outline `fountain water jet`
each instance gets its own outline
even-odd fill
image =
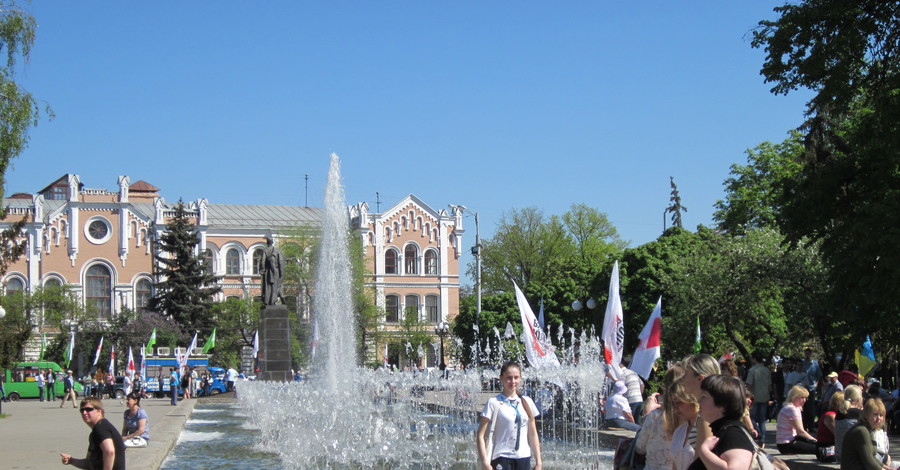
[[[496,393],[497,370],[455,372],[443,379],[438,372],[416,375],[379,370],[374,371],[357,366],[349,257],[347,213],[340,181],[340,159],[333,153],[328,177],[313,314],[321,329],[319,350],[323,352],[314,365],[315,373],[305,382],[241,382],[239,400],[259,428],[264,447],[276,449],[285,468],[403,468],[426,469],[471,468],[475,461],[473,434],[478,414],[487,397]],[[598,425],[598,395],[602,393],[604,368],[599,360],[598,341],[581,339],[581,364],[549,369],[525,369],[525,392],[537,400],[545,418],[540,421],[545,468],[602,468],[609,468],[610,451],[603,450],[594,431]],[[489,348],[476,354],[492,354]],[[500,356],[491,358],[499,364]]]

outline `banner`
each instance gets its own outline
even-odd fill
[[[74,345],[75,345],[74,340],[74,330],[70,334],[70,342],[65,354],[66,358],[66,367],[69,368],[70,363],[73,357]]]
[[[153,354],[153,348],[156,343],[156,328],[154,328],[152,332],[151,336],[148,341],[145,351],[146,351],[146,355],[148,355],[152,356]]]
[[[109,366],[108,371],[109,369],[109,374],[115,376],[115,353],[114,344],[111,348],[111,354]],[[99,350],[98,348],[98,352],[99,354]]]
[[[216,337],[216,329],[215,327],[210,338],[209,338],[204,345],[202,351],[203,354],[208,354],[209,350],[215,347]]]
[[[189,356],[192,352],[197,346],[197,335],[196,331],[195,334],[189,346],[183,355],[180,355],[178,358],[179,367],[183,368],[187,365]]]
[[[258,331],[256,331],[254,335],[253,345],[253,349],[252,354],[253,358],[257,358],[258,350],[259,350],[258,343]]]
[[[130,348],[129,346],[128,361],[126,368],[126,374],[130,376],[133,380],[135,374],[136,368],[134,359],[131,346]]]
[[[103,340],[103,336],[101,336],[98,346],[96,350],[95,356],[93,361],[93,365],[96,365],[99,359],[100,353],[102,348]]]
[[[619,291],[619,266],[617,260],[613,267],[609,288],[609,294],[605,314],[601,338],[604,343],[604,352],[606,362],[616,380],[621,379],[622,375],[619,367],[622,359],[624,344],[624,330],[623,311]]]
[[[639,337],[639,343],[629,368],[642,377],[649,380],[649,376],[656,361],[661,355],[660,347],[661,333],[661,296]]]
[[[855,362],[858,367],[859,374],[864,377],[876,366],[877,362],[871,342],[870,337],[867,335],[861,349],[857,349],[855,352]]]
[[[535,368],[539,368],[545,366],[559,366],[560,364],[549,338],[546,337],[524,295],[517,285],[513,281],[517,302],[519,307],[521,320],[523,325],[523,341],[525,345],[525,351],[526,357],[530,365]]]

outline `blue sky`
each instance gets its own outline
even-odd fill
[[[669,176],[674,176],[686,207],[685,227],[709,224],[731,163],[745,163],[744,151],[764,141],[779,141],[802,122],[807,93],[774,97],[758,72],[765,53],[750,48],[750,31],[781,2],[760,0],[611,2],[605,1],[475,1],[57,2],[39,0],[25,5],[40,24],[30,63],[17,67],[17,77],[32,93],[52,106],[57,119],[40,123],[27,150],[7,173],[7,193],[37,191],[64,173],[78,173],[87,187],[114,189],[118,174],[157,185],[167,200],[207,198],[211,203],[304,205],[304,175],[309,174],[309,205],[321,206],[330,152],[340,154],[348,205],[366,200],[375,211],[377,191],[384,209],[411,192],[438,209],[461,203],[480,213],[482,236],[489,237],[501,215],[514,208],[537,207],[549,215],[564,213],[572,203],[585,203],[605,213],[632,247],[653,240],[662,232],[662,212],[669,202]],[[468,222],[466,246],[474,242],[474,223]]]

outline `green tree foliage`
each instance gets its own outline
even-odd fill
[[[750,229],[768,227],[777,227],[784,194],[800,169],[799,160],[804,151],[802,137],[799,132],[793,131],[783,142],[776,144],[766,142],[746,151],[748,164],[744,165],[732,164],[729,177],[724,182],[726,198],[715,203],[716,210],[712,218],[717,222],[717,228],[728,233],[740,235]]]
[[[5,173],[12,161],[24,151],[30,140],[29,132],[32,127],[37,125],[41,116],[41,106],[31,93],[18,85],[15,80],[16,63],[21,60],[27,63],[34,43],[37,24],[34,18],[15,3],[7,1],[0,1],[0,48],[6,52],[6,65],[0,65],[0,141],[0,199],[4,196]],[[19,235],[26,221],[24,218],[0,233],[0,271],[2,273],[25,252],[25,242]],[[52,110],[44,104],[44,113],[53,118]],[[0,220],[6,217],[6,207],[0,207]]]
[[[217,364],[224,365],[241,363],[241,352],[244,346],[253,346],[254,335],[258,329],[262,302],[257,298],[247,298],[243,299],[227,298],[223,302],[215,303],[212,308],[216,331],[216,346],[210,351],[212,355],[211,364]],[[201,338],[208,338],[212,331],[211,327],[209,331],[201,331]],[[204,344],[199,340],[198,345]]]
[[[0,321],[0,359],[5,362],[0,367],[22,360],[26,342],[36,334],[40,335],[39,331],[68,331],[69,325],[76,325],[90,318],[75,294],[65,287],[52,286],[37,289],[34,293],[18,292],[3,297],[3,305],[7,313],[6,317]],[[60,342],[63,335],[67,341],[68,337],[65,333],[54,341],[50,341],[45,350],[45,359],[58,361],[62,356],[56,353],[56,344]]]
[[[821,249],[830,272],[831,296],[825,301],[841,309],[851,331],[843,350],[850,351],[868,332],[900,330],[900,297],[895,288],[900,278],[900,166],[900,93],[900,55],[897,47],[900,34],[900,3],[877,0],[847,2],[836,0],[808,0],[775,8],[781,17],[772,21],[764,21],[754,34],[753,45],[767,50],[762,72],[767,82],[774,83],[773,93],[786,93],[801,87],[810,88],[815,94],[808,104],[809,119],[802,128],[805,151],[798,161],[802,167],[784,194],[781,229],[796,244],[807,237],[821,242]]]
[[[210,314],[214,295],[221,291],[217,277],[210,273],[210,269],[196,251],[200,239],[196,229],[189,219],[183,202],[179,201],[175,208],[175,212],[158,242],[158,252],[153,256],[158,268],[159,281],[155,285],[155,295],[150,299],[149,309],[163,314],[175,320],[185,331],[204,330],[211,330]]]

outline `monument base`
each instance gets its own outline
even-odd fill
[[[267,305],[260,310],[259,347],[257,358],[259,367],[258,380],[277,381],[292,381],[291,364],[291,345],[289,312],[286,305]]]

